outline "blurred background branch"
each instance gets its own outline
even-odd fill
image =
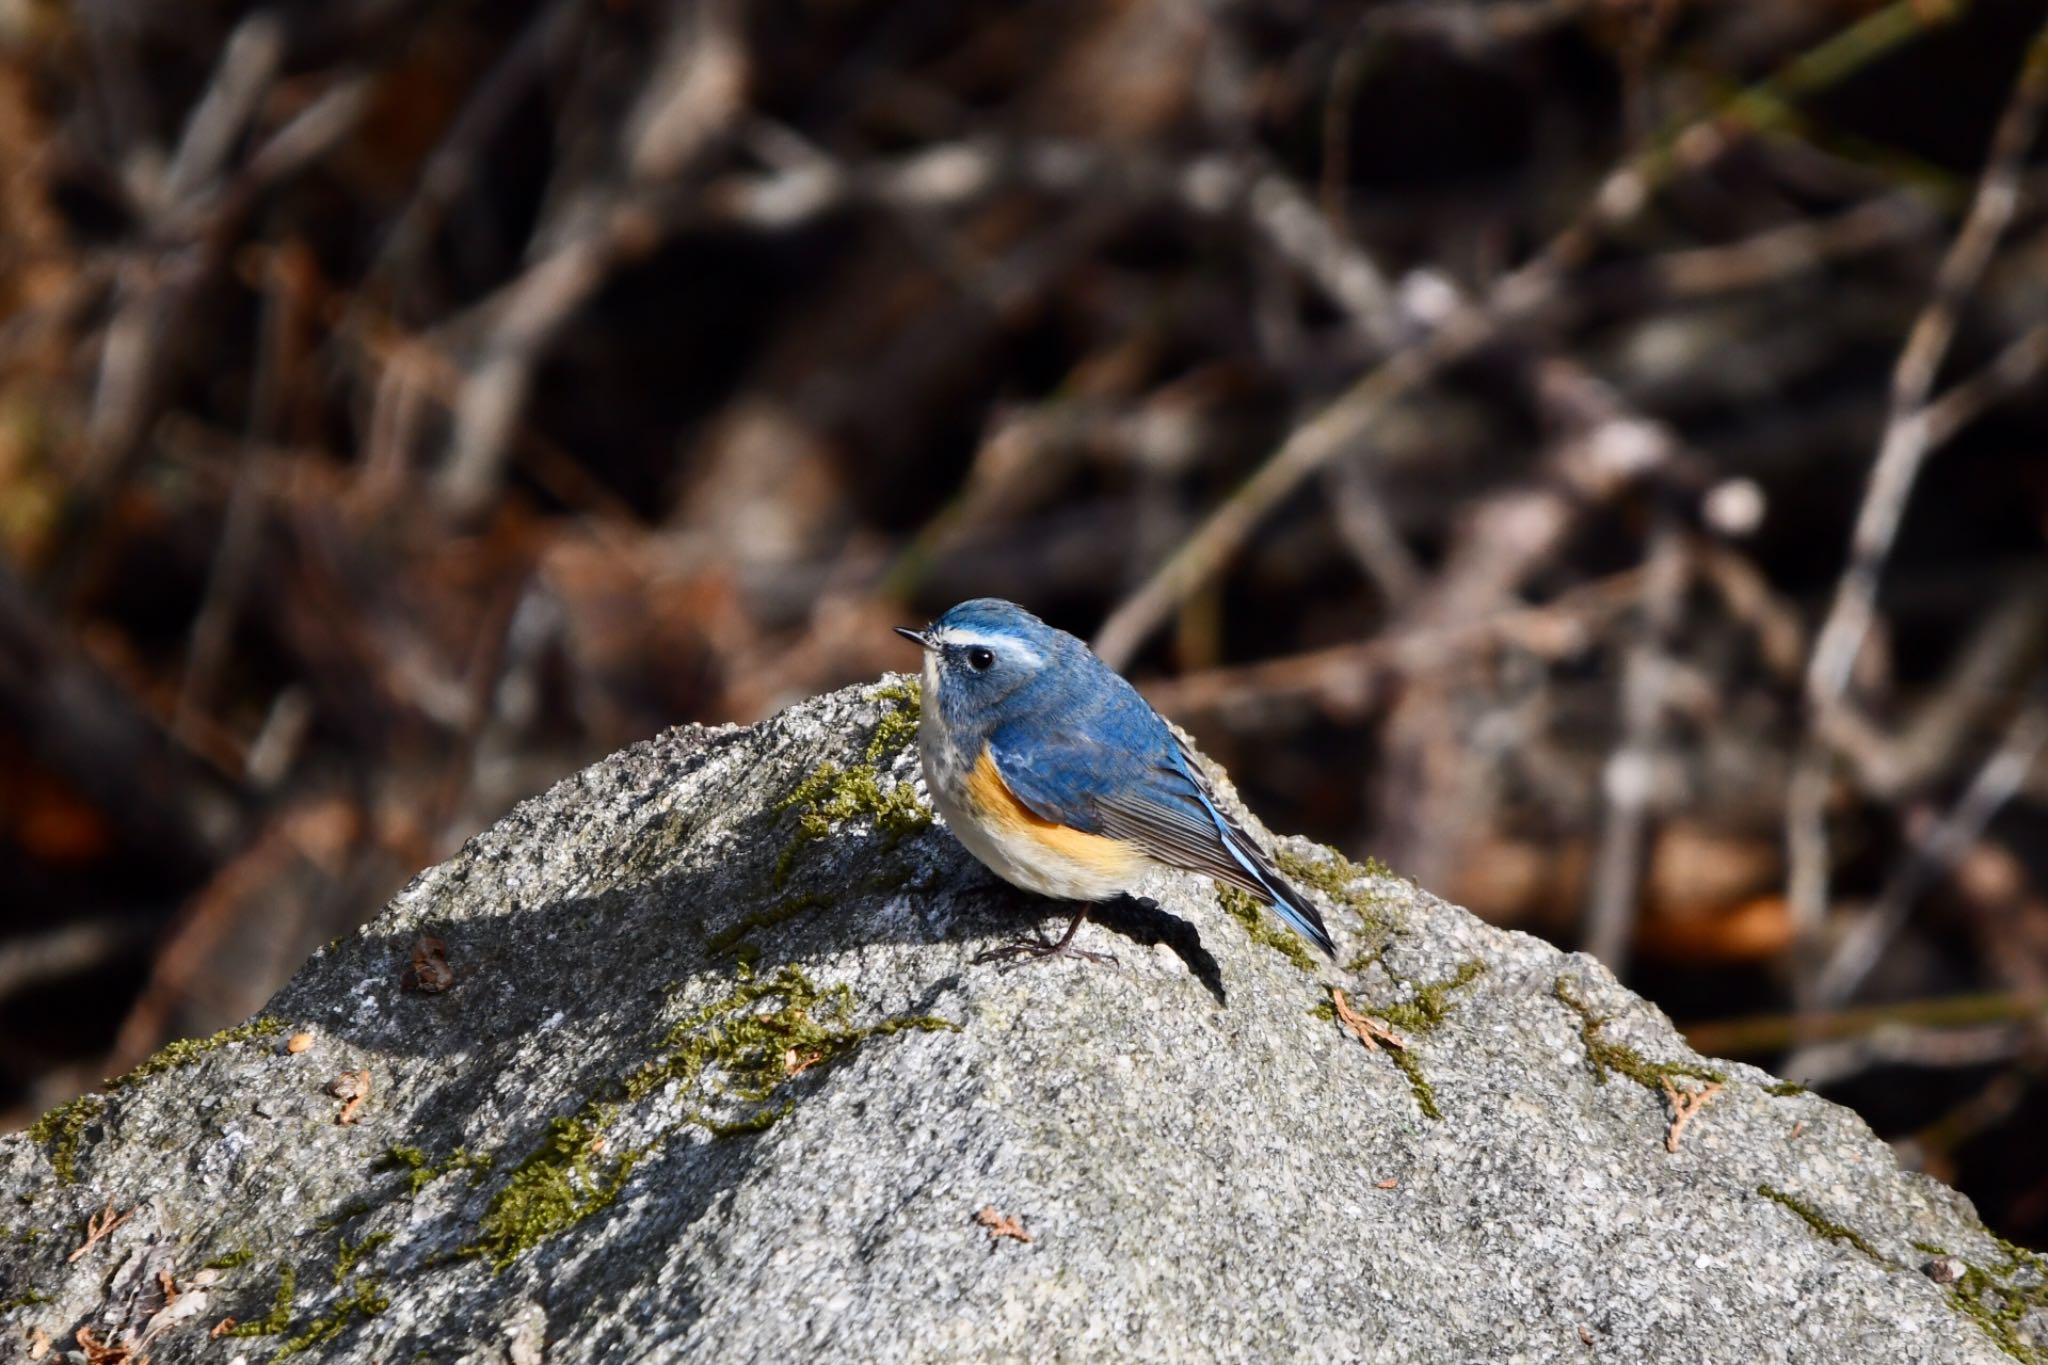
[[[523,795],[669,723],[757,719],[798,696],[910,663],[889,631],[975,594],[1012,596],[1096,644],[1228,765],[1267,822],[1374,856],[1485,915],[1596,953],[1720,1050],[1826,1085],[2018,1239],[2048,1242],[2043,991],[2048,989],[2048,400],[2048,161],[2036,135],[2048,78],[2041,0],[1522,0],[1194,5],[1181,0],[443,0],[180,6],[0,0],[0,1122],[15,1125],[160,1045],[248,1015],[301,959]]]

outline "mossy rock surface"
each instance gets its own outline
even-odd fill
[[[1059,910],[993,882],[928,815],[906,721],[915,693],[900,680],[816,698],[750,729],[680,729],[620,753],[528,802],[411,885],[365,930],[312,958],[252,1026],[186,1048],[38,1130],[0,1139],[0,1357],[33,1339],[141,1342],[154,1360],[529,1361],[875,1359],[1955,1361],[2042,1359],[2040,1264],[1994,1242],[1958,1194],[1907,1173],[1854,1115],[1747,1067],[1695,1057],[1663,1018],[1600,970],[1299,840],[1281,841],[1352,965],[1299,964],[1258,941],[1200,878],[1162,875],[1145,888],[1159,909],[1119,907],[1081,934],[1121,962],[974,966],[974,954],[1026,930],[1059,927]],[[1691,1088],[1723,1085],[1668,1152],[1666,1082]],[[453,986],[425,993],[407,971],[422,936],[443,941]],[[1405,1046],[1373,1053],[1346,1026],[1358,1014],[1381,1018]],[[111,1205],[127,1217],[74,1260],[89,1218]],[[370,1084],[344,1124],[335,1078],[365,1072]],[[1928,1278],[1929,1247],[1968,1269],[1959,1283]]]

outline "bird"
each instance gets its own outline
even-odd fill
[[[919,757],[931,800],[959,842],[998,877],[1024,890],[1079,906],[1060,940],[1026,939],[982,955],[983,959],[1013,956],[1108,958],[1072,947],[1092,905],[1125,896],[1146,870],[1157,865],[1201,873],[1265,902],[1296,932],[1334,960],[1335,946],[1315,906],[1282,876],[1269,853],[1227,812],[1189,746],[1134,688],[1077,638],[1005,599],[979,598],[959,603],[922,629],[894,628],[923,649]]]

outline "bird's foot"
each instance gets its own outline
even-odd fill
[[[1088,951],[1073,946],[1074,936],[1089,912],[1084,905],[1058,940],[1051,942],[1039,937],[1026,938],[977,954],[973,960],[975,965],[1019,959],[1030,961],[1043,961],[1058,957],[1069,957],[1109,965],[1121,965],[1113,954]]]
[[[1064,941],[1049,942],[1042,938],[1026,938],[978,953],[972,960],[975,965],[1019,959],[1034,961],[1044,961],[1056,957],[1069,957],[1109,965],[1120,965],[1118,958],[1111,954],[1079,949]]]

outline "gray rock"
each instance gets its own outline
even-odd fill
[[[1854,1115],[1745,1066],[1704,1061],[1602,970],[1293,838],[1279,845],[1320,898],[1348,966],[1297,963],[1269,919],[1248,932],[1201,878],[1167,875],[1082,935],[1122,964],[973,965],[975,953],[1057,912],[993,881],[925,813],[900,683],[817,698],[750,729],[681,729],[621,753],[530,801],[409,887],[365,930],[316,954],[252,1025],[172,1052],[0,1145],[0,1327],[12,1352],[35,1338],[146,1341],[156,1362],[281,1356],[388,1361],[613,1361],[633,1358],[1454,1361],[2037,1361],[2048,1332],[2039,1262],[1996,1244],[1958,1194],[1906,1173]],[[1337,1018],[1332,985],[1406,1043],[1370,1051]],[[1721,1083],[1668,1151],[1673,1085],[1693,1090]],[[111,1207],[123,1220],[81,1252],[88,1218]],[[262,1334],[209,1336],[227,1315]]]

